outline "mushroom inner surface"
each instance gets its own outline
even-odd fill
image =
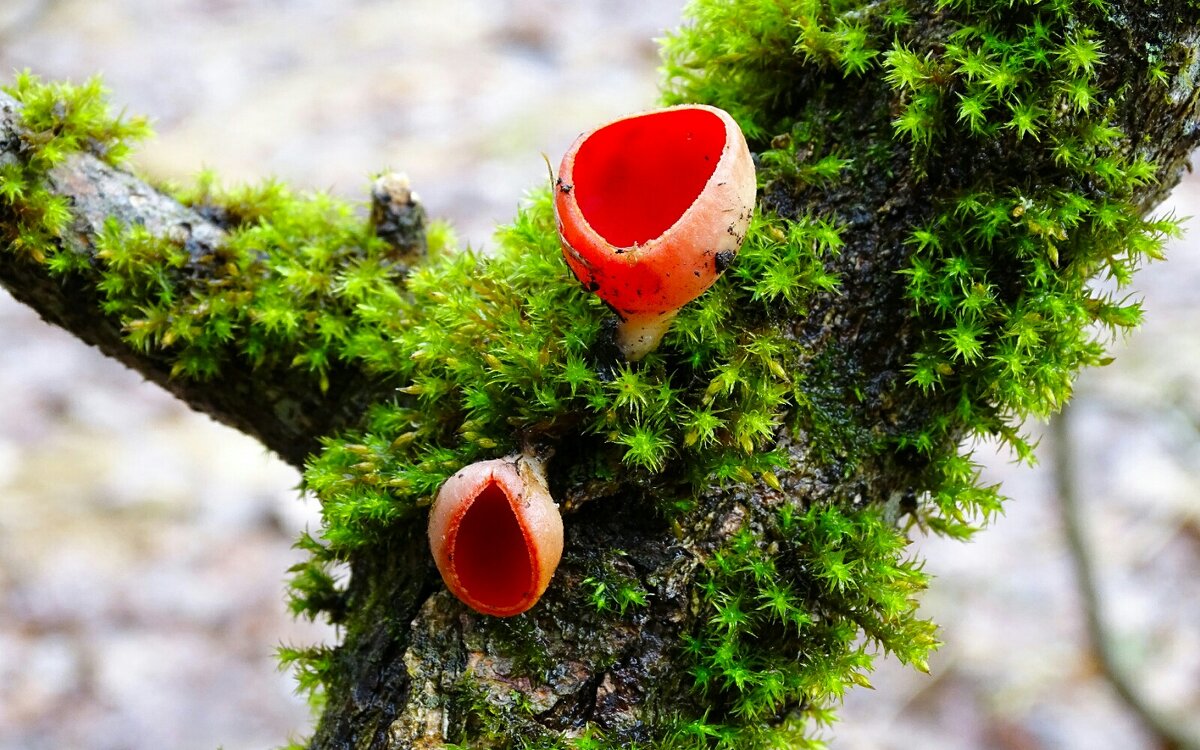
[[[645,243],[659,236],[672,226],[695,201],[712,175],[723,151],[726,138],[724,121],[710,111],[700,109],[676,109],[628,118],[606,126],[588,136],[578,149],[572,170],[573,188],[576,200],[589,225],[613,246],[622,247]]]
[[[460,582],[471,597],[483,605],[498,609],[510,608],[518,605],[530,595],[533,584],[533,562],[523,533],[505,492],[495,481],[488,483],[465,512],[460,522],[454,549],[453,565]]]

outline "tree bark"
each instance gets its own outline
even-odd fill
[[[918,492],[921,458],[896,450],[850,466],[815,458],[807,435],[779,435],[790,462],[775,487],[761,484],[709,489],[681,524],[646,516],[640,499],[648,489],[618,484],[617,491],[581,498],[566,518],[566,551],[553,586],[535,610],[513,621],[475,615],[445,592],[425,548],[422,529],[412,525],[392,540],[354,552],[343,620],[345,631],[313,748],[432,748],[471,737],[478,712],[471,700],[494,706],[518,700],[527,704],[530,728],[572,734],[590,723],[618,742],[654,741],[653,728],[679,705],[696,705],[680,643],[705,615],[694,592],[702,562],[740,529],[760,522],[785,502],[894,505]],[[948,143],[933,174],[914,170],[911,149],[894,137],[897,98],[878,76],[844,76],[838,71],[808,69],[796,84],[820,110],[838,114],[840,150],[856,155],[885,150],[880,168],[857,183],[824,188],[776,182],[760,195],[760,207],[786,217],[833,215],[846,224],[848,242],[829,267],[842,281],[837,293],[817,294],[806,317],[768,322],[810,351],[812,358],[783,364],[790,372],[804,372],[818,356],[839,376],[828,399],[872,427],[871,440],[897,439],[955,406],[936,395],[909,398],[903,386],[919,332],[900,272],[911,263],[910,233],[932,217],[931,196],[953,193],[970,176],[1052,168],[1051,160],[1018,151],[1039,148],[1035,143],[999,139],[989,154]],[[95,314],[100,300],[92,276],[61,282],[34,265],[0,252],[0,283],[42,316],[162,385],[195,408],[252,435],[297,467],[325,438],[357,424],[367,408],[394,390],[352,366],[335,367],[327,393],[312,378],[280,368],[265,372],[242,366],[203,383],[173,379],[165,357],[132,350],[124,343],[119,322]],[[1159,179],[1135,196],[1142,212],[1150,211],[1174,185],[1200,139],[1200,33],[1195,6],[1177,0],[1146,8],[1139,3],[1113,0],[1097,18],[1107,59],[1101,84],[1114,109],[1110,118],[1136,137],[1122,148],[1152,161]],[[225,231],[221,224],[88,155],[77,155],[54,170],[52,189],[72,199],[75,217],[66,243],[87,255],[108,216],[180,239],[190,250],[195,278],[202,280]],[[619,616],[587,607],[584,584],[598,560],[606,560],[649,592],[649,605]],[[0,95],[0,161],[19,157],[15,103]],[[558,446],[552,482],[586,459],[587,438],[567,435]],[[945,13],[918,14],[913,38],[945,41],[955,28]],[[1170,60],[1171,81],[1165,89],[1146,84],[1151,54]],[[540,649],[536,665],[521,657],[518,642],[535,642]],[[382,234],[394,231],[412,217],[376,218]],[[467,675],[480,696],[464,695],[458,690]]]

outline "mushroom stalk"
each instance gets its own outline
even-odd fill
[[[673,310],[665,313],[631,314],[618,322],[616,330],[616,344],[626,359],[632,362],[639,361],[656,348],[669,329],[678,312]]]

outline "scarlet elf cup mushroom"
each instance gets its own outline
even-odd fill
[[[563,546],[563,524],[557,507],[548,490],[542,461],[526,453],[469,464],[446,481],[439,491],[430,512],[428,534],[434,560],[449,590],[463,602],[480,613],[503,617],[517,615],[531,608],[546,590],[560,560]]]
[[[581,283],[605,301],[621,317],[616,340],[626,359],[637,361],[656,347],[680,308],[710,288],[744,241],[756,194],[755,168],[745,139],[737,124],[725,110],[705,105],[685,105],[626,116],[580,136],[563,157],[556,182],[555,201],[558,229],[566,262]]]

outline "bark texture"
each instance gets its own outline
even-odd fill
[[[343,621],[347,638],[335,654],[335,676],[312,748],[435,748],[470,735],[477,717],[467,697],[452,691],[468,673],[487,703],[525,700],[534,725],[570,733],[590,722],[623,743],[651,740],[651,726],[680,705],[696,701],[678,644],[702,615],[693,587],[702,560],[746,524],[755,524],[788,498],[854,504],[896,504],[912,492],[919,459],[898,452],[849,468],[811,459],[804,437],[783,439],[790,461],[777,489],[762,485],[706,492],[685,524],[673,525],[642,513],[644,488],[621,486],[587,490],[567,502],[565,558],[543,602],[520,620],[499,620],[470,613],[444,590],[425,548],[422,528],[411,528],[392,541],[355,552]],[[832,269],[843,281],[838,293],[819,296],[804,319],[770,321],[842,374],[848,390],[828,393],[829,408],[855,410],[855,423],[872,425],[872,438],[904,435],[949,405],[930,398],[898,399],[916,334],[900,272],[909,262],[908,233],[931,216],[931,195],[952,190],[969,176],[1030,167],[1031,159],[1002,147],[986,155],[948,144],[933,174],[914,173],[908,148],[894,145],[894,100],[875,77],[845,77],[835,71],[798,82],[823,108],[841,113],[842,151],[865,154],[886,143],[886,165],[861,183],[831,189],[777,185],[760,196],[761,205],[786,217],[809,211],[835,215],[848,225],[847,243]],[[0,252],[0,283],[46,318],[167,388],[195,408],[250,434],[298,467],[323,438],[356,421],[384,389],[353,369],[334,369],[328,396],[309,378],[279,371],[229,370],[210,382],[175,381],[162,358],[128,349],[118,323],[97,314],[99,295],[86,276],[63,284],[37,267]],[[1151,8],[1131,2],[1111,2],[1103,30],[1107,60],[1103,85],[1118,107],[1111,118],[1137,137],[1130,147],[1153,161],[1160,179],[1137,197],[1147,212],[1169,192],[1200,140],[1200,30],[1187,21],[1197,14],[1187,2],[1162,3]],[[114,216],[186,242],[198,281],[224,233],[220,222],[176,203],[149,185],[86,155],[72,157],[52,174],[54,189],[74,202],[75,218],[67,243],[88,254],[105,219]],[[606,560],[649,591],[649,605],[621,618],[587,607],[584,581],[598,560]],[[390,214],[385,204],[406,191],[377,186],[375,220],[384,238],[401,232],[397,246],[411,252],[421,224],[410,213]],[[586,458],[589,437],[579,436],[558,444],[550,478],[552,487],[571,487],[570,470]],[[1150,48],[1179,57],[1167,91],[1146,84]],[[17,145],[14,102],[0,95],[0,161]],[[944,39],[950,31],[940,13],[917,17],[923,38]],[[531,664],[520,643],[537,643],[537,664]],[[784,366],[800,373],[810,362],[793,361]]]

